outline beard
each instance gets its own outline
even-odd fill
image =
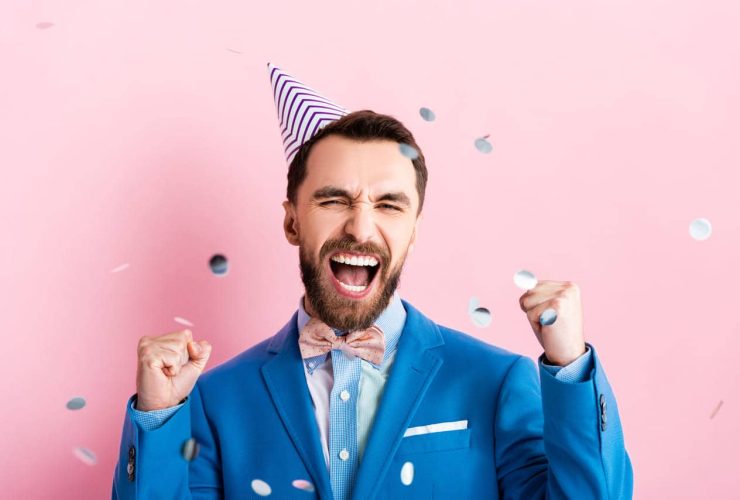
[[[302,241],[299,247],[299,257],[301,276],[306,292],[306,297],[310,302],[316,315],[322,321],[331,327],[346,331],[352,331],[371,327],[390,302],[400,282],[400,277],[408,252],[408,247],[403,257],[394,269],[387,267],[390,257],[382,250],[366,245],[354,247],[351,241],[344,240],[337,242],[328,240],[322,248],[317,266],[306,253]],[[362,299],[355,299],[343,296],[335,290],[330,281],[331,277],[324,274],[332,271],[323,264],[327,256],[337,250],[351,250],[360,253],[379,255],[381,268],[376,273],[371,294]]]

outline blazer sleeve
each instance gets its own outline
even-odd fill
[[[137,422],[131,404],[137,396],[131,396],[127,402],[118,459],[114,472],[112,491],[112,500],[152,499],[187,499],[210,500],[223,499],[223,488],[219,444],[212,425],[206,414],[198,381],[190,395],[178,410],[173,413],[162,425],[152,430],[146,430]],[[190,461],[186,460],[182,452],[184,444],[191,437],[195,439],[198,453]]]
[[[527,357],[519,357],[511,366],[500,389],[494,426],[495,456],[500,497],[504,499],[535,498],[559,499],[582,498],[607,499],[630,499],[633,492],[633,478],[631,462],[625,448],[622,430],[615,397],[593,346],[589,345],[593,359],[593,367],[587,379],[581,382],[560,381],[545,369],[537,370],[533,361]]]

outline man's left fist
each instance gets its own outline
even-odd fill
[[[586,348],[583,331],[583,317],[580,290],[576,284],[568,281],[544,281],[539,281],[534,288],[524,293],[519,300],[521,309],[526,313],[531,326],[538,340],[545,352],[547,363],[559,366],[565,366],[586,352]],[[540,324],[540,315],[547,309],[554,309],[557,315],[555,322],[547,326]]]

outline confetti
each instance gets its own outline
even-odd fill
[[[243,54],[243,52],[230,48],[227,48],[227,50],[232,52],[235,53],[239,54]]]
[[[520,288],[525,290],[529,290],[535,288],[537,284],[537,280],[534,275],[534,274],[529,271],[525,270],[519,270],[514,276],[514,282],[516,286]]]
[[[468,313],[471,314],[479,305],[479,300],[478,298],[473,296],[469,299],[468,308]]]
[[[422,118],[426,121],[434,121],[436,117],[435,113],[430,109],[425,107],[421,107],[423,108],[420,108],[419,112]]]
[[[266,496],[270,495],[272,491],[270,486],[264,481],[259,479],[255,479],[251,481],[251,486],[254,492],[261,496]]]
[[[490,136],[488,135],[482,137],[475,140],[475,146],[480,152],[485,153],[490,153],[492,150],[492,145],[486,139]]]
[[[707,239],[711,236],[712,230],[710,221],[704,218],[698,218],[693,220],[690,224],[689,228],[689,232],[692,238],[698,241],[702,241]]]
[[[71,410],[76,410],[80,409],[84,407],[86,403],[85,399],[81,397],[76,397],[71,399],[66,403],[66,407]]]
[[[182,324],[186,326],[194,326],[194,324],[186,319],[181,317],[177,317],[177,315],[174,319],[175,322]]]
[[[554,323],[557,318],[557,314],[555,310],[551,308],[549,308],[542,312],[539,318],[539,321],[542,326],[548,326]]]
[[[228,262],[225,256],[218,254],[212,256],[209,262],[209,265],[212,272],[217,275],[222,275],[227,273],[228,267]]]
[[[478,307],[471,312],[470,317],[476,325],[480,327],[484,327],[488,326],[491,322],[491,315],[490,311],[486,308],[482,307]]]
[[[52,22],[40,22],[36,24],[36,28],[41,29],[47,29],[54,26],[54,23]]]
[[[130,265],[129,263],[125,263],[115,268],[110,271],[112,273],[116,273],[124,270],[128,268]]]
[[[712,412],[710,416],[710,419],[713,419],[717,413],[720,409],[723,404],[723,402],[721,399],[715,408]]]
[[[183,457],[186,461],[191,461],[196,458],[199,452],[200,448],[199,443],[195,439],[191,437],[183,443],[181,452]]]
[[[404,485],[409,486],[413,482],[414,474],[414,466],[412,462],[405,462],[402,467],[400,473],[401,481]]]
[[[86,448],[78,447],[74,449],[74,453],[80,460],[88,465],[95,465],[97,461],[95,454],[90,450]]]
[[[316,490],[315,489],[314,485],[310,482],[306,480],[301,479],[297,479],[292,482],[293,487],[297,488],[297,489],[309,492],[313,492]]]
[[[418,152],[413,146],[403,143],[399,143],[400,150],[403,155],[412,160],[418,159]]]

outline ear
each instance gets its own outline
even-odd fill
[[[410,242],[409,246],[408,251],[409,254],[413,252],[415,242],[417,233],[421,220],[423,216],[423,213],[420,213],[415,224],[415,226]]]
[[[290,244],[296,246],[300,245],[298,234],[298,223],[294,207],[290,201],[286,200],[281,204],[285,210],[285,216],[283,226],[286,238]]]

